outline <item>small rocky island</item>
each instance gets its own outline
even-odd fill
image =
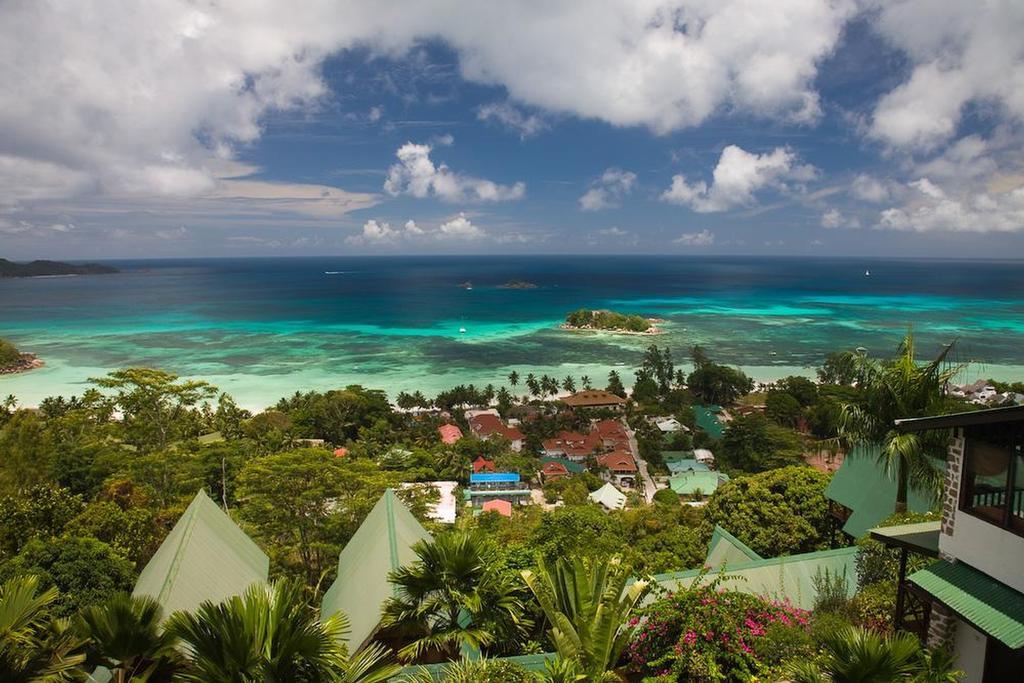
[[[76,264],[45,260],[37,260],[27,263],[18,263],[0,258],[0,278],[15,277],[34,277],[105,274],[115,273],[119,270],[108,265],[94,263]]]
[[[606,331],[625,334],[657,334],[661,332],[656,326],[657,319],[649,318],[633,314],[625,314],[607,310],[580,309],[567,315],[565,322],[560,326],[564,329],[575,330],[593,330]]]
[[[17,348],[12,344],[4,339],[0,339],[0,375],[9,374],[13,374],[30,370],[43,366],[43,361],[39,359],[33,354],[19,352]]]
[[[499,286],[502,289],[536,289],[539,285],[528,281],[513,279]]]

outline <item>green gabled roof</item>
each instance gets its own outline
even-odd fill
[[[724,434],[724,427],[718,418],[718,413],[722,412],[722,407],[717,405],[693,405],[693,411],[696,425],[702,429],[710,436],[715,439],[721,439]]]
[[[253,583],[267,581],[270,559],[203,491],[199,491],[159,548],[142,571],[132,594],[151,596],[163,606],[165,617],[178,610],[193,611],[205,600],[218,601],[240,594]]]
[[[715,525],[712,537],[709,543],[708,550],[704,565],[718,570],[724,564],[732,565],[764,559],[750,548],[719,525]]]
[[[715,492],[717,487],[729,479],[724,473],[708,471],[687,471],[669,477],[669,486],[676,493],[680,495],[690,495],[699,490],[703,495],[708,496]]]
[[[878,462],[880,446],[858,446],[849,453],[833,476],[825,491],[825,497],[852,511],[842,530],[853,538],[860,538],[886,518],[893,514],[896,496],[896,478],[888,476],[883,465]],[[908,510],[912,512],[928,512],[934,504],[933,496],[929,492],[908,488]],[[944,466],[939,461],[936,466]]]
[[[939,537],[941,530],[941,524],[939,520],[930,521],[873,528],[869,530],[872,538],[888,545],[903,548],[933,557],[938,557]]]
[[[1014,650],[1024,647],[1024,595],[962,562],[951,563],[941,560],[910,575],[908,579],[954,611],[975,627]]]
[[[855,559],[858,551],[857,547],[844,548],[730,564],[705,573],[705,583],[722,573],[725,577],[720,588],[761,596],[770,599],[787,601],[794,606],[804,609],[813,609],[816,592],[813,583],[815,575],[827,571],[834,576],[846,576],[849,597],[853,597],[856,587],[856,574]],[[653,578],[663,588],[673,591],[688,587],[701,576],[703,569],[657,575]],[[650,602],[653,598],[649,596],[645,602]]]
[[[581,473],[586,469],[584,465],[565,458],[553,457],[542,457],[540,460],[542,465],[551,462],[559,463],[565,467],[568,472],[576,474]]]
[[[351,624],[349,645],[352,652],[362,647],[375,631],[379,623],[383,603],[394,594],[394,586],[387,580],[390,572],[414,561],[417,557],[411,548],[420,540],[432,540],[431,536],[397,497],[394,490],[387,489],[339,555],[337,577],[325,594],[321,606],[322,617],[326,618],[340,611],[345,613]]]

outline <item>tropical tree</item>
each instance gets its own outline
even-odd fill
[[[825,636],[823,644],[823,656],[816,662],[801,661],[792,667],[791,676],[792,683],[892,683],[908,681],[919,683],[955,683],[960,679],[961,673],[953,670],[953,657],[944,651],[924,649],[915,636],[905,633],[883,636],[873,631],[849,626],[833,631]]]
[[[512,370],[507,377],[510,386],[514,388],[518,386],[520,377],[517,371]]]
[[[946,383],[961,371],[963,366],[947,364],[947,357],[954,345],[948,345],[930,362],[920,365],[916,362],[913,333],[909,331],[899,345],[896,358],[886,361],[871,358],[862,353],[849,354],[847,360],[854,366],[861,395],[859,402],[842,404],[839,428],[840,439],[849,447],[860,444],[880,446],[879,461],[890,475],[896,477],[897,489],[894,512],[906,512],[908,486],[929,490],[937,490],[941,476],[933,462],[943,457],[946,446],[946,434],[931,431],[920,433],[904,433],[897,430],[894,423],[897,419],[919,417],[944,412],[944,391]]]
[[[541,389],[540,384],[533,373],[528,373],[526,380],[526,385],[530,395],[535,397],[540,395]]]
[[[102,666],[110,670],[114,683],[126,683],[130,681],[168,681],[184,664],[176,647],[177,639],[162,628],[163,609],[156,600],[147,596],[133,596],[123,593],[114,596],[101,605],[91,606],[82,611],[75,621],[76,631],[88,641],[86,651],[89,668]]]
[[[86,658],[80,650],[82,642],[71,630],[66,619],[53,619],[52,608],[58,597],[58,591],[52,587],[40,592],[39,578],[32,575],[21,575],[0,584],[0,679],[6,683],[36,682],[41,683],[56,683],[75,680],[78,667]]]
[[[417,634],[415,640],[398,653],[404,659],[413,659],[431,651],[439,651],[451,660],[457,659],[463,646],[478,649],[493,644],[496,633],[525,626],[522,603],[509,575],[498,572],[482,536],[473,532],[459,531],[437,536],[433,541],[420,541],[413,548],[418,560],[390,573],[389,580],[396,586],[397,594],[384,605],[382,625],[411,630]]]
[[[591,378],[587,375],[583,375],[580,379],[581,385],[583,389],[588,390],[592,387],[592,383]]]
[[[551,625],[550,635],[560,658],[575,661],[579,666],[579,671],[588,681],[617,680],[616,675],[608,673],[617,665],[630,634],[628,623],[630,616],[651,588],[648,581],[640,580],[629,583],[631,570],[614,557],[596,559],[576,557],[570,560],[560,558],[553,562],[541,560],[536,572],[529,570],[521,572],[523,579],[536,598]]]
[[[576,389],[575,379],[571,375],[567,375],[562,381],[561,385],[564,390],[570,393],[574,393]]]
[[[218,604],[206,600],[194,613],[177,612],[168,620],[167,633],[181,640],[188,663],[178,679],[198,683],[233,683],[237,681],[336,681],[348,683],[376,683],[385,681],[397,673],[399,667],[387,661],[386,651],[380,646],[371,646],[354,655],[349,653],[345,643],[349,630],[348,618],[340,612],[323,621],[304,599],[304,589],[299,582],[280,581],[271,585],[253,584],[243,595],[230,598]]]

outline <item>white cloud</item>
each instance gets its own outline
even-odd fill
[[[890,208],[881,212],[877,228],[929,232],[939,231],[984,233],[995,232],[1024,232],[1024,177],[1004,177],[1002,183],[990,184],[990,189],[954,185],[950,188],[943,188],[925,177],[908,183],[909,194],[903,205]]]
[[[384,112],[383,106],[374,106],[369,109],[367,116],[368,121],[372,123],[376,123],[380,121],[383,116]]]
[[[689,246],[703,247],[713,245],[715,241],[715,234],[706,229],[704,229],[698,232],[684,233],[674,240],[673,243]]]
[[[854,180],[851,187],[851,194],[856,198],[865,201],[876,203],[880,203],[886,201],[890,196],[890,192],[886,185],[877,179],[867,174],[859,174]]]
[[[439,232],[441,236],[446,237],[466,239],[478,239],[485,236],[484,231],[474,224],[461,212],[458,216],[443,223],[439,227]]]
[[[623,198],[632,192],[636,184],[637,178],[635,173],[612,167],[607,169],[598,180],[594,181],[586,193],[578,199],[580,208],[585,211],[595,211],[619,207]]]
[[[609,3],[564,2],[545,7],[542,14],[530,3],[425,2],[315,3],[297,11],[287,3],[155,1],[140,3],[88,0],[67,4],[11,0],[0,5],[0,153],[18,160],[18,176],[0,178],[0,196],[6,201],[40,201],[33,193],[63,197],[136,195],[146,197],[202,195],[220,186],[214,165],[260,137],[265,116],[277,110],[316,110],[327,89],[320,70],[327,56],[358,46],[368,46],[375,54],[401,58],[423,40],[442,40],[457,54],[459,74],[468,81],[505,88],[510,100],[537,110],[665,132],[702,123],[714,113],[725,110],[787,120],[812,121],[820,111],[814,85],[818,63],[834,49],[845,21],[856,10],[854,0],[781,0],[770,4],[739,0],[619,0]],[[485,115],[515,125],[523,136],[538,132],[543,117],[501,108]],[[488,184],[460,188],[484,200],[520,196],[523,190]],[[371,122],[383,112],[375,108],[364,114]],[[45,183],[32,179],[42,169]]]
[[[436,165],[430,158],[432,146],[408,142],[396,152],[399,162],[391,166],[383,189],[392,196],[406,194],[419,198],[435,196],[445,202],[497,202],[521,199],[525,194],[525,183],[518,182],[510,186],[456,173],[443,163]]]
[[[366,221],[362,227],[362,231],[360,235],[347,237],[345,241],[351,244],[362,244],[369,243],[373,244],[386,243],[392,243],[399,237],[400,232],[392,229],[389,223],[371,219]]]
[[[187,239],[189,235],[189,230],[183,226],[179,226],[178,228],[154,231],[154,234],[157,238],[168,241],[179,241]]]
[[[536,114],[525,114],[521,110],[506,102],[496,102],[481,106],[477,111],[478,120],[496,122],[510,129],[518,134],[521,140],[532,137],[548,129],[549,125],[546,119]]]
[[[860,228],[860,221],[855,217],[845,217],[838,209],[832,208],[823,213],[820,223],[822,227],[827,229],[846,228]]]
[[[415,221],[410,219],[405,224],[405,230],[407,234],[412,235],[422,235],[426,233],[422,228],[417,225]]]
[[[597,231],[597,234],[610,237],[624,237],[632,235],[631,232],[615,226],[603,229]]]
[[[813,166],[800,164],[795,154],[787,148],[780,147],[761,155],[748,152],[735,145],[729,145],[723,151],[713,174],[713,181],[710,186],[702,180],[690,184],[684,175],[678,174],[673,177],[671,186],[661,194],[662,201],[689,206],[695,211],[703,213],[724,211],[755,202],[755,192],[767,187],[785,191],[790,189],[789,182],[803,183],[814,178],[818,172]]]
[[[901,2],[881,2],[876,0],[875,26],[892,44],[905,52],[913,67],[909,78],[883,97],[875,107],[868,131],[870,136],[892,147],[920,151],[931,151],[956,135],[966,105],[973,102],[994,105],[994,112],[1019,122],[1024,119],[1024,42],[1024,5],[1019,2],[937,2],[933,0],[905,0]]]

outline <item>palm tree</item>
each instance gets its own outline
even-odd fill
[[[104,666],[109,670],[115,683],[138,680],[153,681],[168,681],[182,667],[182,660],[176,648],[177,639],[162,629],[162,608],[157,601],[149,597],[117,594],[101,605],[86,607],[78,617],[76,624],[77,631],[88,639],[87,660],[90,667]]]
[[[528,373],[526,380],[526,385],[531,395],[537,397],[540,393],[540,385],[537,379],[533,373]]]
[[[562,382],[562,388],[566,391],[570,393],[575,393],[575,380],[571,375],[567,375]]]
[[[607,673],[615,667],[630,636],[630,630],[626,625],[631,615],[650,589],[649,581],[639,580],[629,584],[630,571],[617,557],[593,559],[578,558],[570,560],[559,558],[555,563],[543,559],[536,573],[527,569],[522,572],[523,579],[536,598],[551,625],[550,634],[560,658],[575,661],[586,680],[615,679]]]
[[[520,378],[518,372],[513,370],[514,371],[510,372],[507,378],[510,386],[514,388],[518,386]]]
[[[85,657],[81,651],[82,641],[72,632],[66,619],[52,619],[51,608],[59,594],[54,587],[39,592],[39,578],[34,575],[14,577],[0,585],[0,681],[7,683],[55,683],[76,680]]]
[[[303,586],[297,582],[279,581],[271,585],[253,584],[243,595],[230,598],[218,604],[206,600],[194,613],[176,612],[167,623],[167,633],[182,640],[188,662],[185,672],[179,676],[179,680],[208,683],[231,683],[242,680],[283,681],[343,681],[347,683],[382,683],[398,672],[398,666],[387,662],[386,650],[378,644],[367,648],[354,655],[349,653],[345,643],[349,630],[348,618],[340,612],[323,621],[304,599]]]
[[[440,535],[431,542],[421,541],[413,547],[417,560],[392,572],[388,579],[396,586],[397,594],[384,605],[382,625],[414,629],[419,637],[400,651],[401,658],[410,660],[432,651],[440,651],[449,659],[458,659],[462,647],[478,649],[494,642],[496,632],[524,626],[523,606],[511,581],[495,569],[481,535],[460,531]]]
[[[920,366],[915,360],[913,335],[909,330],[899,346],[896,359],[880,361],[861,354],[848,354],[848,361],[854,363],[862,398],[858,402],[842,406],[839,423],[840,438],[848,446],[863,444],[879,444],[880,450],[879,460],[889,474],[896,477],[897,491],[894,512],[906,512],[908,486],[933,490],[938,490],[940,475],[933,463],[933,458],[942,458],[945,451],[945,435],[935,432],[903,433],[896,430],[894,424],[897,419],[927,416],[942,412],[945,384],[962,370],[962,366],[948,366],[946,359],[954,345],[948,345],[929,363]]]
[[[591,389],[592,385],[591,378],[587,375],[583,375],[580,379],[582,388],[586,390]]]
[[[957,683],[961,673],[953,671],[953,657],[944,651],[924,649],[915,636],[907,633],[898,633],[887,637],[869,630],[848,626],[829,633],[825,638],[823,656],[816,662],[801,662],[793,666],[791,672],[792,683],[893,683],[907,681],[922,683]]]

